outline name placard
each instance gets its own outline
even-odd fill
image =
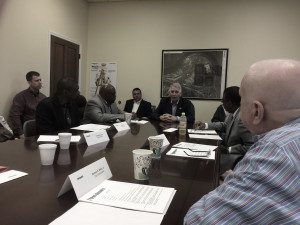
[[[159,137],[164,139],[163,142],[162,148],[163,147],[168,146],[170,143],[166,137],[165,134],[159,134],[161,135],[156,135],[156,137]]]
[[[65,193],[72,188],[73,188],[78,199],[91,190],[104,181],[112,177],[112,174],[105,158],[101,158],[101,159],[79,170],[74,173],[69,175],[65,181],[59,193],[58,192],[58,197]]]
[[[116,129],[118,132],[128,130],[130,129],[129,124],[128,126],[127,122],[124,121],[124,122],[117,123],[113,124]]]
[[[109,138],[107,134],[106,130],[100,130],[98,131],[86,133],[83,134],[87,144],[89,146],[105,142],[108,142],[109,140]]]

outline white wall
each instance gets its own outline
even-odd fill
[[[186,0],[184,1],[141,1],[97,3],[89,5],[87,75],[89,74],[89,66],[91,62],[114,61],[118,62],[118,80],[117,99],[122,101],[121,109],[123,108],[125,100],[131,97],[131,89],[137,86],[143,90],[144,98],[157,105],[160,98],[161,64],[161,50],[166,49],[188,49],[229,48],[229,54],[227,86],[240,85],[241,78],[250,65],[257,60],[268,58],[293,58],[300,59],[300,47],[299,43],[300,31],[300,1],[294,0],[254,0],[250,1],[240,0]],[[219,102],[211,101],[193,101],[196,109],[196,119],[206,120],[210,119]],[[89,85],[89,77],[85,83]]]
[[[81,46],[82,55],[80,64],[81,86],[81,91],[86,94],[89,82],[89,66],[91,62],[106,61],[118,61],[118,82],[117,99],[122,101],[121,108],[123,108],[125,100],[131,97],[131,89],[137,86],[143,90],[144,98],[157,105],[160,98],[161,56],[161,50],[170,49],[229,48],[229,57],[227,86],[239,85],[242,77],[249,65],[258,60],[266,58],[293,58],[300,59],[300,47],[299,43],[300,29],[300,1],[296,0],[227,0],[141,1],[94,3],[89,5],[82,0],[0,0],[0,100],[0,113],[6,117],[14,94],[27,87],[24,75],[30,70],[40,71],[45,85],[42,90],[45,94],[49,94],[50,52],[49,36],[51,32],[77,43]],[[194,101],[197,119],[209,120],[212,114],[219,103],[214,101]]]
[[[40,72],[43,80],[43,87],[42,92],[48,95],[50,82],[50,33],[54,33],[61,37],[68,39],[80,45],[82,55],[80,63],[80,70],[82,91],[85,92],[86,53],[87,41],[87,3],[81,0],[0,0],[0,76],[1,80],[0,85],[0,91],[1,95],[0,102],[0,114],[7,116],[13,96],[18,92],[28,87],[25,76],[28,71],[33,70]]]

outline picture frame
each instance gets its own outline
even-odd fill
[[[226,87],[227,77],[228,54],[229,50],[228,48],[224,48],[220,49],[198,49],[166,50],[162,50],[162,59],[161,82],[161,97],[165,97],[169,96],[168,91],[171,84],[177,82],[181,84],[182,90],[182,97],[184,97],[193,100],[221,100],[223,92]]]

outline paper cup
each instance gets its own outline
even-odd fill
[[[41,160],[41,164],[44,165],[52,165],[54,159],[55,153],[57,146],[56,144],[40,144],[39,147],[40,156]]]
[[[155,158],[160,158],[161,156],[161,152],[164,139],[161,137],[154,136],[150,136],[148,139],[149,141],[150,150],[152,150]]]
[[[132,123],[131,122],[132,114],[130,113],[125,113],[125,120],[127,123],[128,124]]]
[[[69,149],[71,139],[72,135],[71,133],[60,133],[58,134],[59,138],[60,149]]]
[[[141,149],[137,149],[132,151],[133,153],[134,171],[134,178],[138,180],[149,180],[148,171],[151,164],[151,158],[152,152],[151,150]]]

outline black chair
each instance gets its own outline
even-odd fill
[[[28,120],[27,122],[26,120],[23,126],[24,137],[26,137],[37,136],[38,134],[36,128],[36,121],[34,120]]]

